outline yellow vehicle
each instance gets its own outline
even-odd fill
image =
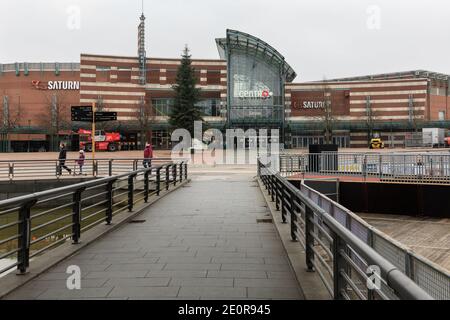
[[[374,135],[374,136],[370,141],[369,149],[383,149],[384,147],[384,143],[380,137],[379,135]]]

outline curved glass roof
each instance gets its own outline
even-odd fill
[[[253,54],[262,58],[269,63],[280,66],[287,82],[292,82],[297,75],[290,65],[286,62],[284,57],[275,49],[267,43],[256,37],[249,34],[234,30],[227,29],[227,38],[220,38],[216,39],[216,42],[221,59],[226,59],[227,52],[230,50],[236,49]]]

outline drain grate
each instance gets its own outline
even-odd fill
[[[147,221],[145,220],[132,220],[128,222],[134,224],[139,223],[144,223]]]

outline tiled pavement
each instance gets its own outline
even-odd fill
[[[161,199],[137,218],[146,222],[127,224],[86,248],[75,256],[61,263],[36,279],[9,295],[6,299],[302,299],[302,294],[287,259],[285,251],[273,225],[269,223],[258,223],[256,219],[266,217],[269,213],[262,196],[251,174],[241,173],[219,174],[209,173],[194,175],[191,183]],[[82,270],[81,290],[67,290],[65,269],[70,265],[78,265]]]

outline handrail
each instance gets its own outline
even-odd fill
[[[115,215],[125,210],[132,211],[135,205],[140,202],[148,202],[151,196],[159,196],[164,188],[168,190],[187,179],[188,175],[187,161],[172,161],[171,163],[151,166],[147,168],[132,170],[126,173],[110,176],[26,195],[0,201],[0,229],[3,235],[0,239],[0,259],[17,256],[9,265],[0,270],[0,275],[5,272],[17,267],[20,274],[26,273],[30,262],[30,258],[42,253],[69,239],[75,244],[79,243],[82,232],[102,222],[110,225]],[[46,206],[43,212],[42,205]]]
[[[427,183],[450,184],[450,152],[432,152],[398,153],[391,152],[387,153],[358,153],[336,152],[325,152],[323,153],[289,154],[284,154],[280,155],[280,172],[285,175],[299,175],[304,176],[310,174],[314,175],[337,176],[346,176],[359,177],[364,180],[377,178],[381,181],[419,183]]]
[[[366,297],[373,300],[377,296],[383,299],[390,299],[389,294],[394,294],[396,298],[428,300],[433,298],[409,278],[394,265],[338,222],[330,213],[326,211],[304,194],[278,173],[264,165],[258,159],[258,176],[262,181],[272,199],[276,204],[277,209],[281,211],[283,221],[290,217],[292,239],[300,241],[304,245],[306,252],[306,262],[308,269],[317,271],[331,295],[336,299],[348,299]],[[373,290],[369,288],[364,289],[369,278],[360,276],[367,273],[367,268],[374,265],[379,268],[380,274],[376,275],[389,289],[384,291],[382,286]],[[322,256],[326,254],[326,258],[332,260],[332,273],[327,276],[327,271],[331,268]],[[326,249],[332,250],[332,256],[327,256]],[[355,274],[363,280],[358,281],[354,280]],[[328,238],[333,240],[326,244]],[[322,251],[317,247],[322,246]],[[365,269],[360,265],[365,265]]]
[[[143,162],[163,164],[166,163],[171,163],[174,161],[187,161],[190,159],[182,158],[176,158],[163,157],[159,158],[129,158],[89,159],[85,159],[82,168],[78,165],[77,160],[69,158],[64,160],[54,159],[38,159],[16,160],[0,160],[0,180],[10,181],[29,178],[43,179],[44,178],[54,178],[58,179],[69,176],[91,176],[95,177],[104,176],[111,176],[137,169],[148,165]],[[68,175],[65,170],[72,171]]]

